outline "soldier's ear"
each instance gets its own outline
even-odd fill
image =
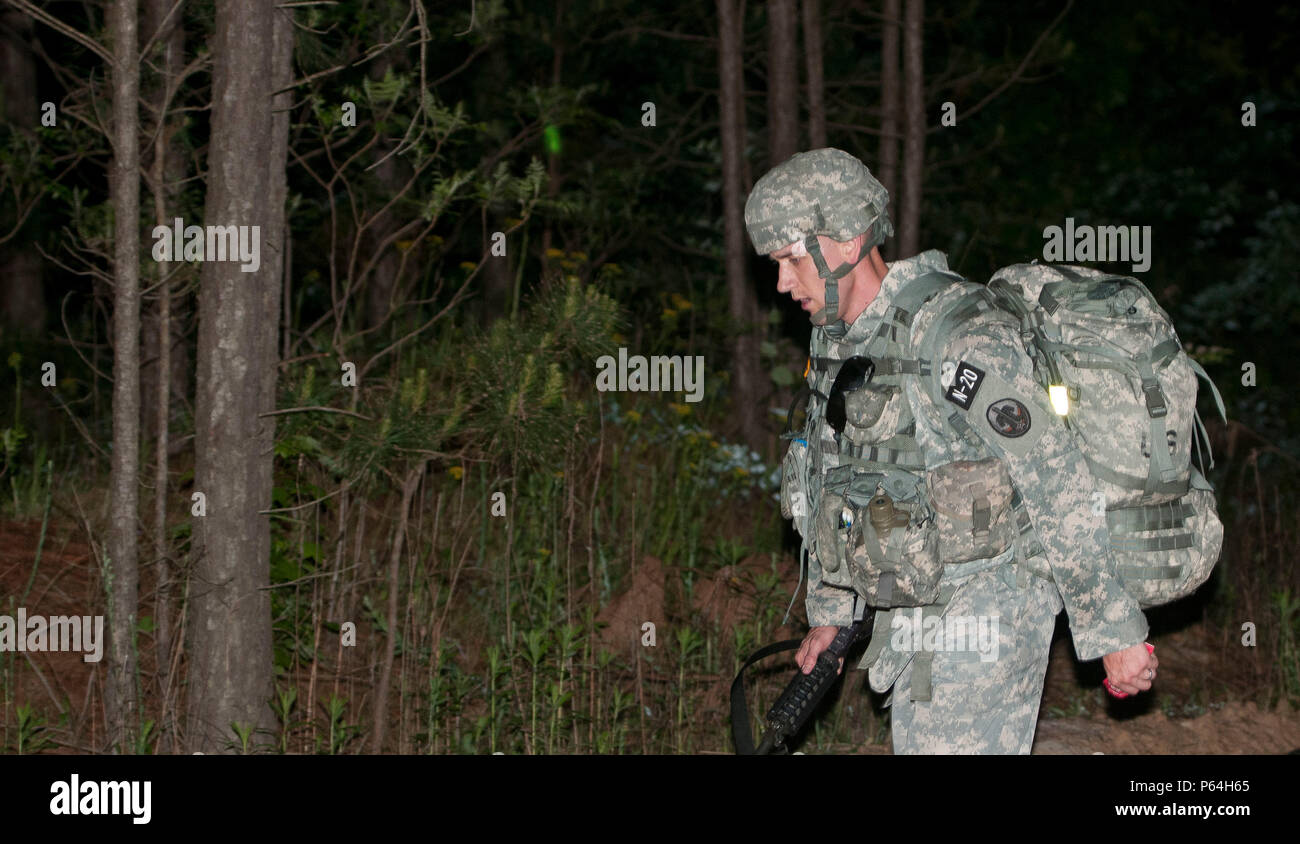
[[[858,257],[858,252],[865,239],[865,232],[855,236],[848,241],[839,244],[843,257],[847,261],[852,261]]]

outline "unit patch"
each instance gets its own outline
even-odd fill
[[[1005,437],[1012,438],[1020,437],[1029,431],[1031,423],[1029,411],[1024,404],[1013,398],[1003,398],[992,403],[987,409],[986,418],[995,432]]]
[[[985,376],[985,371],[962,361],[957,366],[951,385],[945,393],[945,398],[965,410],[969,410]]]

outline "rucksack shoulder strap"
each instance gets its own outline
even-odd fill
[[[907,350],[912,347],[911,329],[918,310],[949,287],[964,280],[958,275],[948,271],[934,270],[920,275],[905,284],[890,303],[873,334],[865,340],[865,352],[875,363],[875,378],[885,378],[904,375],[924,376],[930,374],[929,359],[907,354]],[[815,348],[809,364],[814,371],[821,372],[836,369],[841,362],[824,356],[826,350]]]
[[[916,277],[899,291],[891,305],[891,313],[887,316],[909,327],[921,305],[943,290],[965,280],[959,275],[950,271],[934,270]]]

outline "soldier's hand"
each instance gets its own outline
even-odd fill
[[[804,674],[810,673],[815,666],[818,658],[834,639],[840,628],[835,626],[819,626],[811,629],[796,652],[795,657],[796,662]],[[841,656],[837,670],[837,674],[842,672],[844,660]]]
[[[1154,655],[1154,650],[1145,643],[1139,643],[1126,649],[1105,655],[1102,659],[1109,683],[1114,690],[1130,695],[1151,689],[1159,662]]]

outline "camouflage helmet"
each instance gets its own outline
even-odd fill
[[[758,254],[766,254],[812,235],[823,235],[839,242],[847,241],[859,234],[869,232],[863,251],[869,251],[894,233],[886,209],[889,197],[885,188],[855,156],[835,148],[824,148],[796,154],[768,172],[757,181],[745,204],[745,221],[752,244]]]
[[[767,173],[756,183],[745,204],[745,221],[752,244],[759,254],[767,254],[801,240],[825,282],[824,307],[810,317],[814,324],[823,326],[834,337],[842,337],[847,330],[839,304],[838,282],[894,231],[887,214],[888,193],[863,163],[849,153],[832,147],[796,154]],[[843,243],[864,232],[866,236],[856,259],[831,270],[823,256],[817,238],[822,235]]]

